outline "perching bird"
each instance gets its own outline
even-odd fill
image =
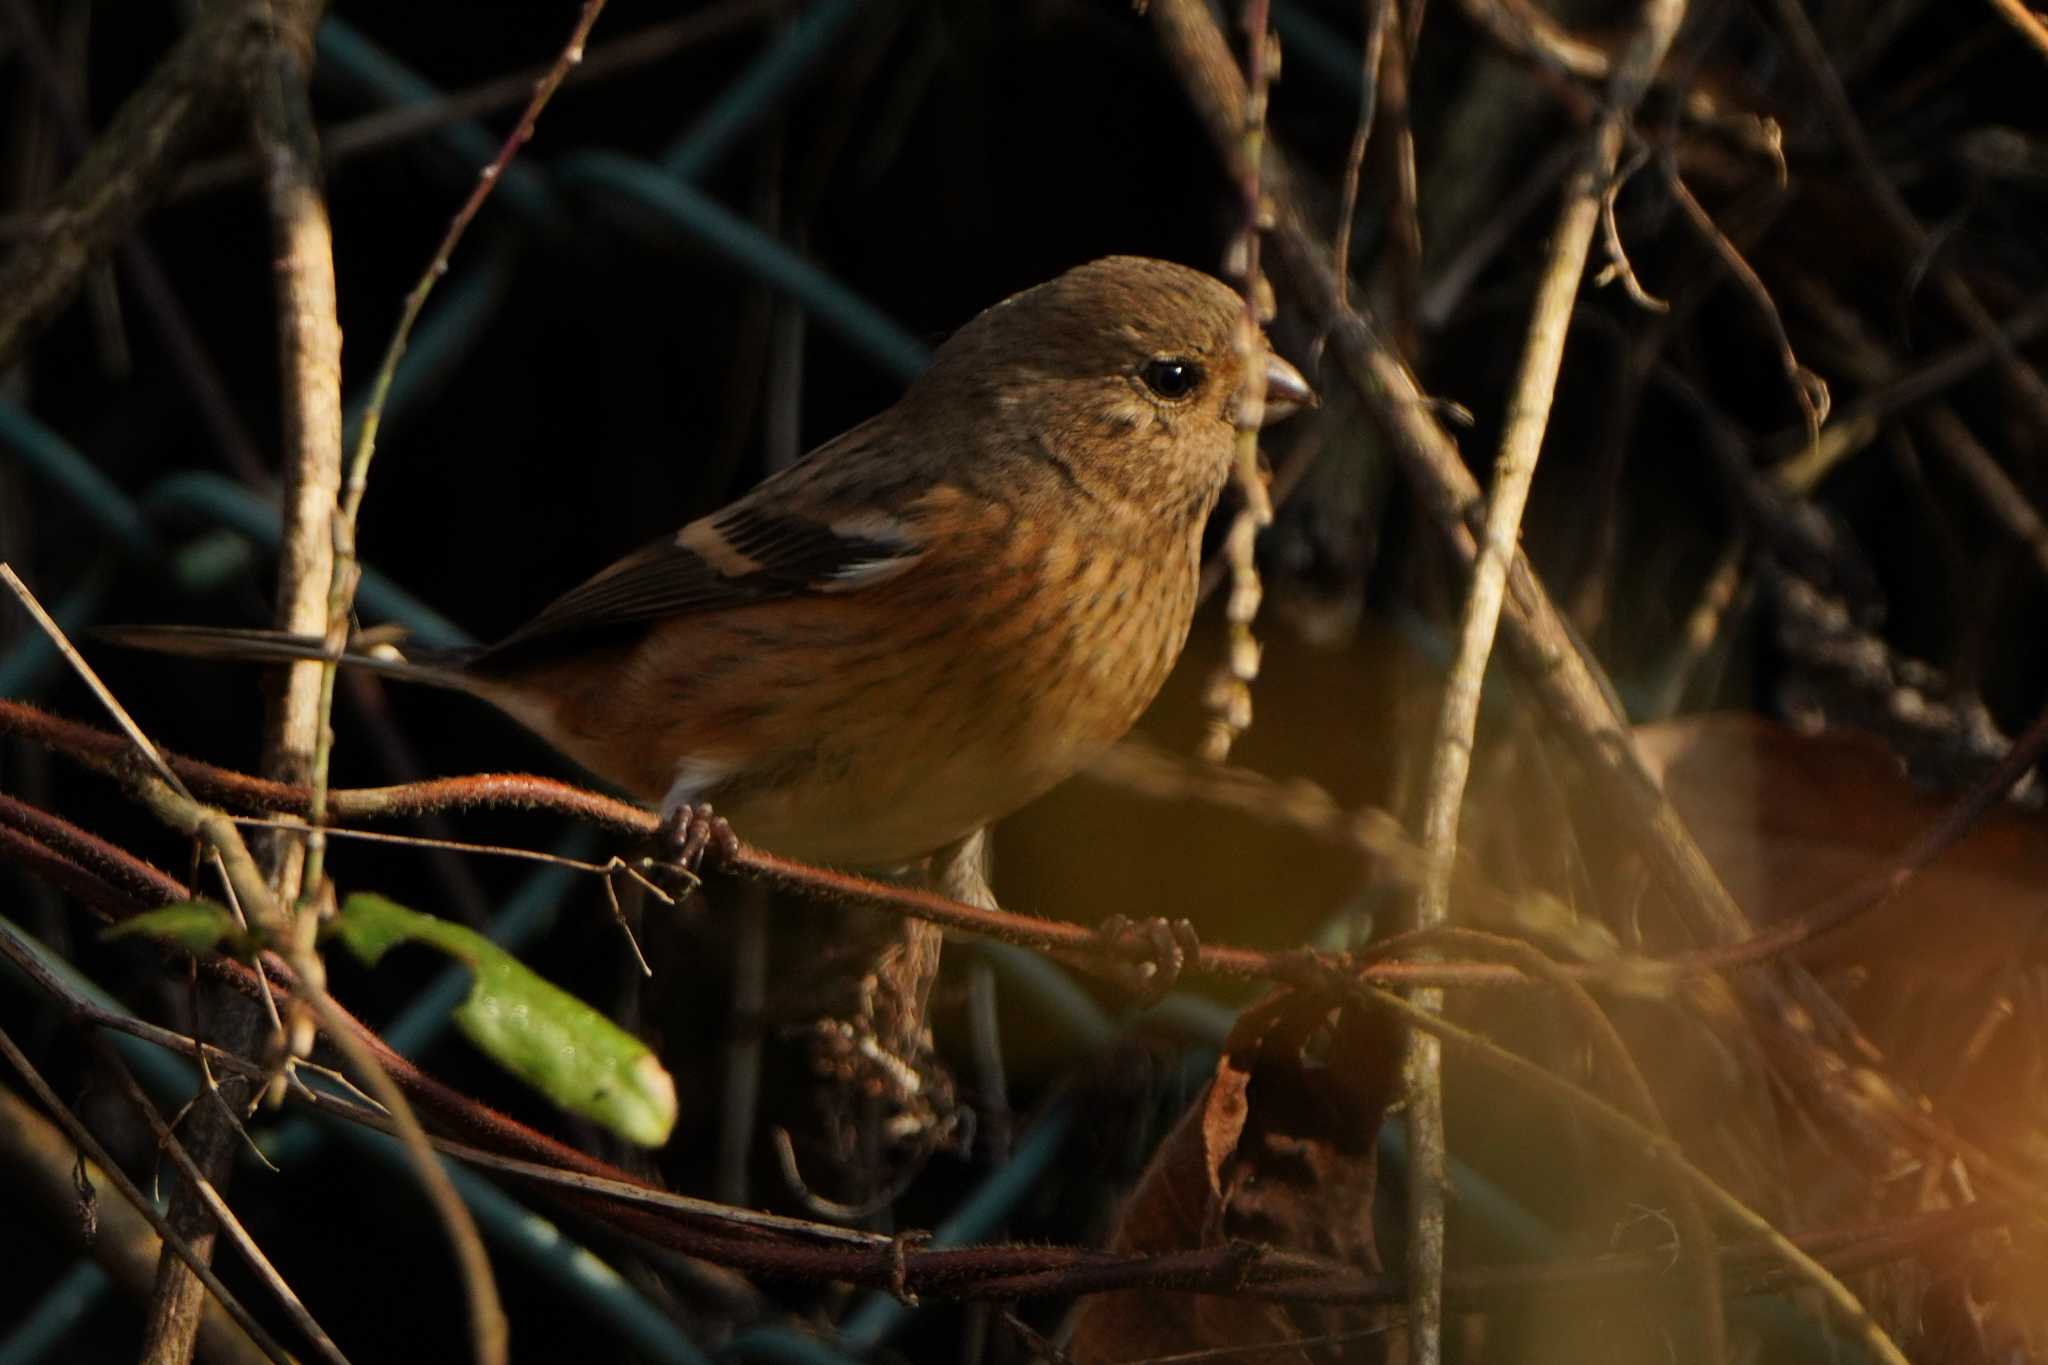
[[[1205,273],[1157,260],[1115,256],[1082,266],[993,306],[954,333],[896,405],[824,445],[736,502],[613,564],[496,644],[468,652],[350,652],[343,662],[475,695],[505,711],[590,772],[668,813],[708,801],[749,841],[794,858],[866,868],[900,867],[967,836],[1043,793],[1121,738],[1155,696],[1184,645],[1195,605],[1202,529],[1231,471],[1241,382],[1241,297]],[[322,657],[318,639],[255,631],[144,627],[115,633],[122,641],[185,653],[270,659]],[[1315,399],[1300,373],[1259,343],[1269,422]]]

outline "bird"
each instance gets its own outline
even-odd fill
[[[1078,266],[989,307],[950,335],[900,399],[722,508],[604,568],[493,645],[461,650],[352,645],[337,662],[468,694],[501,710],[589,773],[673,818],[711,806],[746,841],[792,859],[863,870],[906,867],[985,828],[1091,762],[1129,730],[1157,693],[1186,643],[1196,603],[1202,530],[1231,474],[1248,362],[1264,376],[1264,424],[1317,401],[1306,379],[1247,324],[1243,297],[1210,274],[1160,259],[1114,255]],[[334,657],[321,638],[265,631],[159,626],[108,631],[117,642],[185,654],[276,660]]]

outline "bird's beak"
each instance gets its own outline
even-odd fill
[[[1304,407],[1319,407],[1319,398],[1298,370],[1279,355],[1269,352],[1267,356],[1265,403],[1262,425],[1269,425],[1291,416]]]

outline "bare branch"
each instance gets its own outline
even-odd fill
[[[91,1256],[122,1292],[139,1304],[150,1298],[162,1243],[148,1220],[125,1199],[93,1196],[90,1223],[80,1219],[79,1171],[96,1191],[110,1184],[105,1172],[82,1155],[57,1127],[9,1089],[0,1089],[0,1167],[6,1170],[10,1187],[29,1207],[42,1209],[47,1227],[62,1234],[77,1252]],[[198,1340],[206,1359],[228,1365],[255,1365],[269,1359],[219,1303],[207,1298]]]
[[[1989,0],[1993,6],[2025,39],[2036,47],[2044,57],[2048,57],[2048,24],[2039,13],[2028,7],[2024,0]]]
[[[169,1155],[179,1171],[203,1199],[216,1225],[227,1234],[247,1263],[322,1356],[338,1365],[348,1365],[347,1359],[231,1211],[220,1194],[158,1112],[113,1048],[102,1038],[98,1040],[100,1054],[156,1138],[160,1150]]]
[[[115,118],[40,215],[40,233],[16,247],[0,267],[0,373],[15,367],[30,343],[70,300],[88,269],[102,259],[170,189],[190,150],[234,104],[239,74],[248,55],[263,41],[263,6],[259,0],[205,0],[196,19],[148,79],[121,107]]]
[[[1594,130],[1587,153],[1568,179],[1544,270],[1538,284],[1519,374],[1511,396],[1462,617],[1456,656],[1448,676],[1423,794],[1421,837],[1430,862],[1415,918],[1425,931],[1448,922],[1459,818],[1475,739],[1481,691],[1519,538],[1520,525],[1548,421],[1573,310],[1610,181],[1615,177],[1633,110],[1662,62],[1686,10],[1684,0],[1645,0],[1637,29],[1610,77],[1608,109]],[[1448,1181],[1448,1157],[1442,1113],[1440,1048],[1434,1036],[1411,1031],[1406,1069],[1411,1157],[1409,1185],[1411,1359],[1422,1365],[1441,1360],[1442,1277],[1445,1249],[1444,1202]],[[1718,1329],[1702,1344],[1713,1362],[1725,1356],[1725,1339]],[[1413,998],[1419,1010],[1440,1010],[1441,992],[1423,990]]]
[[[74,1113],[64,1105],[12,1038],[0,1029],[0,1053],[25,1080],[49,1113],[54,1117],[80,1151],[93,1161],[129,1204],[149,1221],[166,1247],[179,1256],[206,1289],[236,1321],[269,1359],[281,1365],[291,1365],[292,1358],[221,1282],[202,1257],[146,1195],[118,1167]]]

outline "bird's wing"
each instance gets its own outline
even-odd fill
[[[490,648],[476,662],[484,667],[552,652],[557,644],[671,617],[802,595],[850,593],[889,580],[914,565],[925,547],[913,524],[891,513],[871,510],[845,512],[749,498],[686,526],[679,533],[633,553],[551,603],[538,616]]]

